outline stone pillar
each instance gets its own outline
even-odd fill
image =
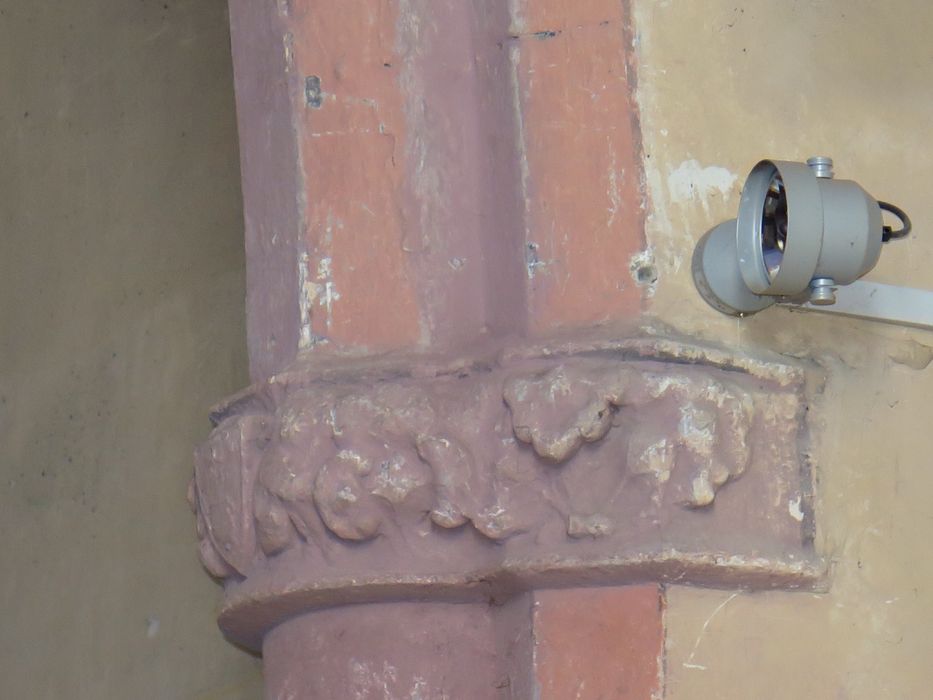
[[[824,567],[814,553],[805,407],[814,378],[802,363],[752,357],[668,335],[642,318],[654,276],[643,245],[644,205],[628,4],[614,1],[385,0],[357,3],[329,0],[230,0],[247,230],[249,348],[254,384],[212,411],[216,429],[197,453],[192,492],[204,565],[225,584],[220,626],[233,642],[264,653],[268,698],[657,698],[663,693],[663,581],[733,587],[818,586]]]

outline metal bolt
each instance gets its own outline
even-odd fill
[[[816,177],[823,178],[832,179],[834,175],[833,168],[833,161],[830,157],[820,156],[815,156],[807,159],[807,165],[813,170]]]
[[[810,303],[814,305],[832,305],[836,303],[835,286],[835,281],[831,278],[814,278],[810,284]]]

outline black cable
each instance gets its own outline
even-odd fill
[[[881,209],[892,214],[900,220],[902,225],[901,228],[895,231],[891,226],[883,225],[883,242],[905,238],[911,231],[912,226],[908,215],[900,208],[890,203],[879,201],[878,204]]]

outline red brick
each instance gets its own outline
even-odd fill
[[[534,671],[540,700],[651,700],[660,697],[663,653],[663,597],[657,585],[542,591],[535,593],[534,624]]]
[[[558,0],[527,1],[520,3],[520,21],[515,28],[519,43],[517,69],[526,166],[526,225],[531,265],[529,300],[530,327],[538,331],[605,323],[630,318],[640,311],[642,294],[630,275],[631,257],[644,248],[644,219],[640,142],[634,96],[631,37],[625,4],[616,0],[589,0],[571,4]]]
[[[293,2],[287,25],[290,31],[285,40],[299,88],[291,94],[301,156],[298,166],[304,183],[305,230],[304,234],[312,308],[311,325],[313,333],[334,343],[382,349],[417,344],[420,334],[414,279],[407,257],[404,222],[400,214],[404,203],[404,182],[408,169],[403,98],[394,72],[384,66],[396,62],[398,4],[385,0],[362,4],[328,1],[322,2]],[[310,76],[318,77],[321,87],[321,104],[309,108],[303,82]]]

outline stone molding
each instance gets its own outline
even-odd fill
[[[807,368],[783,359],[762,360],[651,336],[624,340],[596,340],[519,346],[450,361],[408,357],[299,361],[292,369],[237,395],[213,412],[216,429],[198,451],[189,497],[196,512],[202,562],[211,574],[225,580],[226,598],[220,624],[234,641],[257,648],[264,632],[286,617],[315,607],[375,600],[503,598],[523,588],[659,580],[766,587],[814,587],[824,570],[812,547],[811,473],[806,456]]]

